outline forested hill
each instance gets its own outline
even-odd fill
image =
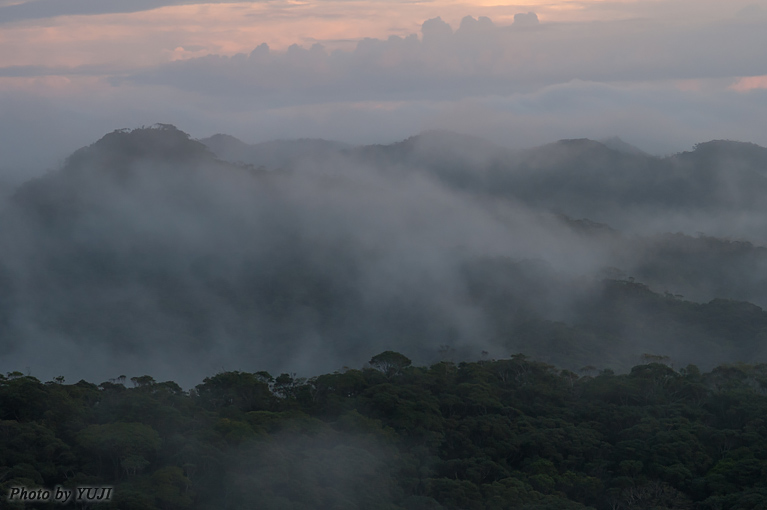
[[[697,228],[708,234],[747,237],[758,232],[749,228],[748,221],[756,213],[763,215],[767,209],[762,198],[767,192],[767,149],[756,144],[718,140],[698,144],[690,151],[665,157],[652,156],[609,140],[604,143],[586,139],[563,140],[528,150],[510,151],[480,138],[441,131],[429,131],[394,144],[363,146],[348,150],[337,150],[332,158],[327,154],[315,153],[314,164],[327,159],[338,165],[338,156],[342,155],[361,165],[373,165],[388,171],[424,172],[455,189],[468,190],[485,195],[520,200],[530,206],[554,209],[570,216],[608,223],[615,227],[638,229],[645,222],[656,223],[662,220],[668,230]],[[228,159],[234,155],[220,146],[204,140],[221,158]],[[740,212],[740,218],[726,216],[728,230],[717,224],[715,214],[726,215]],[[267,159],[262,152],[258,161]]]
[[[586,366],[574,373],[521,356],[470,363],[444,362],[417,368],[402,354],[384,351],[361,370],[342,370],[305,380],[286,373],[274,377],[266,372],[219,372],[186,393],[174,382],[156,382],[151,376],[112,379],[97,386],[84,380],[71,385],[61,378],[44,383],[16,371],[0,378],[0,490],[7,508],[22,508],[5,501],[11,487],[40,488],[113,487],[111,502],[100,502],[97,508],[129,510],[234,509],[507,510],[614,510],[618,509],[693,510],[758,510],[767,502],[767,426],[767,365],[724,365],[704,374],[695,365],[675,370],[652,356],[623,376]],[[35,502],[34,509],[75,507]]]
[[[747,198],[761,189],[763,148],[730,142],[703,143],[690,153],[660,159],[586,140],[569,140],[516,154],[482,140],[435,131],[393,145],[353,148],[312,140],[261,145],[261,158],[283,161],[278,168],[222,161],[206,146],[169,124],[148,128],[116,131],[72,155],[61,169],[22,185],[0,211],[0,370],[27,368],[35,376],[103,380],[118,374],[152,373],[191,388],[203,374],[261,366],[271,371],[313,375],[343,366],[362,367],[371,351],[397,350],[420,363],[473,360],[522,352],[570,370],[589,365],[625,372],[645,353],[670,356],[677,366],[695,363],[707,370],[721,363],[766,361],[767,249],[752,233],[767,232],[762,202]],[[682,223],[695,226],[693,233],[676,230]],[[732,238],[713,235],[731,226]],[[216,137],[221,144],[237,144],[227,137]],[[728,189],[713,185],[727,177]]]

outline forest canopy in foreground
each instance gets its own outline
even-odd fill
[[[128,510],[245,509],[502,510],[622,509],[759,510],[767,499],[767,365],[722,365],[706,373],[691,365],[677,371],[653,358],[622,375],[585,366],[578,374],[515,354],[509,359],[413,366],[404,355],[389,351],[372,358],[366,369],[338,371],[304,380],[287,373],[274,377],[266,372],[220,372],[185,393],[175,382],[157,382],[151,377],[120,378],[97,385],[83,381],[69,385],[61,378],[45,383],[16,371],[0,378],[0,487],[6,496],[13,487],[114,487],[112,500],[92,507]],[[34,503],[33,508],[63,508],[55,503]]]

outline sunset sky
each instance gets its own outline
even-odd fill
[[[436,127],[480,135],[512,147],[532,146],[562,138],[620,136],[648,151],[660,153],[689,149],[692,143],[724,137],[767,144],[767,0],[521,1],[511,5],[487,1],[300,1],[212,2],[175,0],[0,0],[0,167],[50,168],[73,150],[117,128],[172,122],[197,138],[225,131],[250,142],[280,138],[319,137],[357,143],[387,143]]]

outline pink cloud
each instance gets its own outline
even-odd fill
[[[746,92],[758,89],[767,89],[767,75],[763,75],[761,76],[751,76],[738,78],[736,82],[729,87],[732,90],[740,92]]]

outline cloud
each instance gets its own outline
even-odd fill
[[[344,17],[338,29],[309,33],[307,27],[320,17],[332,21],[344,3],[335,2],[334,8],[306,14],[317,3],[283,5],[268,12],[270,22],[298,42],[314,39],[310,45],[260,44],[260,24],[247,33],[248,51],[242,53],[222,35],[233,11],[220,14],[220,23],[203,37],[194,35],[205,6],[188,8],[182,23],[177,9],[130,16],[113,16],[105,26],[100,22],[78,40],[83,19],[58,19],[44,32],[32,24],[10,27],[0,38],[10,59],[15,50],[41,55],[40,61],[0,67],[0,166],[4,175],[40,173],[58,164],[66,155],[113,129],[165,122],[175,124],[198,137],[225,131],[250,142],[284,138],[318,137],[357,143],[389,143],[433,127],[484,136],[507,147],[523,148],[565,138],[618,136],[652,153],[671,153],[717,137],[767,144],[763,125],[767,112],[767,95],[762,78],[767,75],[762,48],[767,47],[767,20],[753,9],[742,16],[703,22],[666,15],[665,6],[649,18],[582,23],[555,23],[546,11],[516,14],[513,25],[504,25],[498,17],[445,15],[424,21],[418,34],[405,16],[386,29],[388,36],[358,37]],[[448,258],[462,242],[492,254],[507,253],[487,239],[511,239],[499,219],[473,202],[462,202],[432,183],[409,180],[390,189],[388,181],[361,184],[378,189],[352,204],[343,189],[335,192],[306,185],[279,196],[290,207],[269,209],[276,197],[262,195],[242,206],[242,218],[273,218],[302,225],[303,244],[284,252],[286,257],[307,253],[311,263],[334,257],[333,241],[368,236],[363,252],[379,258],[362,273],[369,300],[407,295],[434,306],[431,324],[456,322],[456,331],[425,331],[469,337],[476,333],[476,316],[450,299],[461,294],[449,285],[432,294],[445,298],[445,302],[418,295],[418,280],[408,273],[397,280],[394,261],[405,260],[419,278],[439,282],[454,261]],[[0,22],[77,14],[115,13],[201,2],[59,2],[40,0],[12,6],[0,4]],[[184,236],[175,246],[196,248],[195,229],[207,225],[206,214],[174,217],[141,209],[140,228],[157,226],[159,218]],[[522,231],[523,244],[513,246],[515,255],[526,256],[525,247],[536,245],[558,267],[569,267],[571,243],[563,242],[561,231],[548,237]],[[304,357],[292,361],[308,366],[321,357],[323,340],[309,330],[316,317],[302,310],[293,317],[304,346]],[[93,55],[95,50],[111,44],[123,52],[104,51],[87,66],[61,59],[70,55]],[[235,252],[249,236],[210,230]],[[212,370],[248,351],[235,345],[205,368]],[[27,37],[45,39],[49,52],[13,39],[23,30]],[[226,325],[229,310],[213,301],[207,309]],[[78,345],[61,344],[61,350],[47,350],[48,359],[59,360]],[[31,359],[38,345],[25,345],[17,360]],[[302,30],[282,30],[281,16],[301,25]],[[682,216],[667,224],[686,228],[695,222]],[[722,216],[720,230],[732,229],[733,216]],[[224,199],[213,208],[225,212],[236,205]],[[157,371],[182,370],[158,359]],[[124,355],[126,366],[141,359],[141,352]],[[322,361],[328,369],[337,368],[340,359],[328,357]],[[72,39],[80,46],[68,46],[57,52],[56,43]],[[339,48],[332,43],[336,36],[354,41]],[[109,360],[112,354],[93,350],[94,358]],[[176,324],[159,317],[157,323],[172,330]],[[594,264],[597,258],[583,255],[578,263]],[[267,336],[269,330],[253,326],[253,331]],[[45,253],[43,245],[26,253]],[[369,347],[387,347],[376,339]],[[136,52],[136,61],[121,57]],[[358,353],[363,362],[372,352]],[[222,326],[221,338],[231,334]],[[110,39],[117,26],[122,32]]]
[[[537,145],[558,139],[587,137],[594,139],[617,135],[654,154],[667,154],[691,148],[697,142],[718,139],[744,140],[767,146],[767,139],[759,128],[760,118],[767,114],[767,90],[754,90],[749,94],[743,94],[727,89],[728,83],[703,81],[699,91],[678,90],[673,82],[659,82],[650,84],[604,83],[580,81],[572,81],[565,84],[553,85],[534,92],[472,98],[433,106],[428,122],[429,126],[468,132],[491,139],[506,146],[521,148]]]
[[[737,16],[744,18],[748,18],[763,17],[767,12],[764,8],[757,4],[749,4],[737,11]]]
[[[519,13],[515,14],[514,19],[514,27],[525,27],[536,26],[540,23],[537,14],[534,12],[528,12],[526,13]]]
[[[132,0],[128,1],[120,0],[30,0],[25,2],[11,5],[0,6],[0,23],[5,23],[54,17],[59,16],[84,15],[93,15],[119,13],[131,13],[155,9],[168,6],[213,3],[228,3],[228,0]]]
[[[730,88],[740,92],[746,92],[758,89],[767,89],[767,75],[760,76],[740,77]]]
[[[453,34],[453,31],[449,24],[443,21],[440,16],[425,21],[422,25],[423,40],[425,44],[443,44],[449,40]]]
[[[749,21],[731,21],[682,29],[654,22],[633,20],[606,24],[541,25],[539,30],[508,30],[514,27],[498,27],[488,18],[466,16],[455,31],[439,17],[424,21],[420,36],[392,36],[385,40],[365,37],[350,51],[329,51],[318,43],[308,48],[294,45],[284,52],[271,51],[264,45],[248,55],[211,55],[168,63],[118,79],[115,84],[127,82],[168,86],[212,96],[221,95],[236,96],[265,105],[278,106],[346,101],[435,100],[456,100],[461,98],[527,92],[576,79],[593,82],[627,82],[667,80],[694,80],[767,74],[761,48],[767,47],[767,31],[762,24]],[[530,13],[519,19],[522,26],[530,26]]]
[[[229,369],[259,366],[273,370],[327,371],[349,363],[359,366],[374,353],[389,349],[407,349],[427,361],[443,343],[480,346],[485,341],[483,313],[467,296],[461,270],[465,263],[483,257],[541,257],[576,272],[591,270],[602,258],[562,224],[515,204],[475,200],[437,183],[411,168],[402,175],[345,159],[323,162],[308,161],[293,173],[251,174],[247,169],[227,167],[197,151],[194,142],[149,144],[146,136],[129,143],[126,135],[114,133],[70,161],[68,169],[27,185],[17,196],[0,234],[0,269],[13,277],[14,331],[0,347],[15,351],[2,359],[4,366],[31,366],[35,373],[55,367],[65,375],[102,379],[139,368],[189,385],[224,365]],[[163,156],[146,162],[139,147],[161,147]],[[70,348],[82,355],[60,358]]]
[[[534,338],[538,353],[575,368],[577,351],[545,350],[554,341],[535,317],[581,323],[572,317],[594,304],[595,278],[606,268],[631,273],[641,263],[664,270],[654,278],[660,289],[675,291],[680,284],[701,297],[714,291],[705,287],[721,275],[764,303],[767,296],[758,276],[764,274],[765,250],[748,247],[745,266],[708,276],[708,241],[672,236],[672,244],[634,237],[635,227],[620,234],[567,221],[544,211],[553,205],[569,215],[584,208],[615,226],[638,227],[652,233],[685,224],[734,231],[731,213],[750,216],[755,232],[764,232],[765,208],[758,192],[746,201],[721,196],[718,175],[735,187],[749,186],[732,175],[760,169],[752,164],[732,170],[739,160],[725,155],[699,181],[692,176],[704,169],[651,159],[648,166],[632,157],[620,157],[597,143],[580,139],[517,155],[463,135],[435,132],[388,147],[375,147],[297,160],[288,172],[227,166],[196,143],[163,126],[138,132],[114,132],[70,159],[67,169],[28,184],[5,211],[0,229],[0,281],[5,291],[0,309],[2,371],[29,367],[35,376],[64,376],[98,381],[124,374],[170,378],[188,387],[216,370],[298,371],[307,376],[344,366],[361,366],[377,351],[400,350],[419,363],[435,361],[441,346],[453,346],[462,356],[478,356],[483,349],[504,357],[534,344],[518,344]],[[694,363],[720,355],[702,348],[698,337],[690,350],[657,334],[612,333],[591,363],[614,363],[621,353],[656,352],[659,347]],[[662,250],[670,248],[677,264],[697,260],[697,265],[681,282],[670,268]],[[619,96],[601,85],[577,84],[582,97]],[[735,260],[720,251],[747,247],[720,242],[719,261]],[[562,89],[526,101],[555,102]],[[669,193],[669,174],[688,177]],[[644,323],[641,312],[623,324],[632,331],[632,324]],[[732,351],[717,362],[733,360]]]
[[[125,68],[118,68],[113,65],[93,65],[71,66],[55,66],[33,65],[15,65],[13,66],[0,67],[0,77],[14,78],[33,77],[60,76],[96,76],[100,77],[111,74],[125,72]]]
[[[17,100],[34,105],[39,97],[52,109],[49,122],[35,115],[21,120],[22,114],[1,118],[2,130],[14,136],[0,142],[3,152],[12,153],[1,166],[40,166],[42,150],[18,143],[17,131],[34,138],[36,132],[54,133],[53,125],[67,132],[63,142],[50,145],[73,150],[112,128],[167,122],[182,126],[196,137],[226,131],[251,142],[278,138],[321,137],[356,143],[393,142],[428,128],[441,127],[483,135],[515,148],[544,143],[558,138],[619,135],[653,153],[667,153],[689,148],[692,144],[714,138],[731,138],[766,144],[760,119],[767,111],[759,77],[767,74],[761,48],[767,46],[767,30],[759,19],[731,19],[683,25],[645,20],[596,23],[541,23],[533,31],[495,24],[489,17],[467,17],[452,26],[439,17],[423,22],[420,34],[361,39],[349,51],[318,43],[308,46],[293,45],[283,51],[261,44],[240,55],[214,54],[183,60],[184,55],[204,50],[201,46],[172,44],[174,62],[139,69],[136,63],[80,66],[7,66],[0,69],[0,87],[11,87],[6,104]],[[67,154],[59,149],[46,155],[47,167]]]

